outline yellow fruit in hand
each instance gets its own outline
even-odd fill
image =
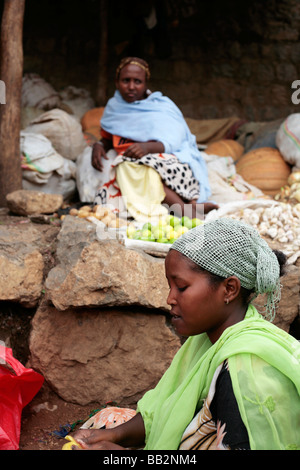
[[[72,437],[68,435],[64,437],[66,438],[64,439],[71,441],[67,443],[62,447],[62,450],[72,450],[73,445],[74,446],[77,447],[81,449],[82,448],[78,442]]]

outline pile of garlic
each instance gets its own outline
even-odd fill
[[[230,217],[234,219],[241,220],[253,226],[257,229],[261,236],[270,238],[272,240],[282,244],[282,250],[288,258],[288,263],[293,264],[300,256],[300,203],[293,206],[293,205],[286,203],[274,203],[274,205],[267,207],[261,207],[253,209],[247,208],[243,209],[236,213],[230,214]]]
[[[117,229],[128,225],[127,221],[123,219],[118,217],[118,215],[109,208],[101,205],[96,205],[93,207],[87,205],[82,207],[79,209],[73,208],[69,210],[69,215],[76,216],[80,218],[84,218],[92,222],[100,221],[109,228],[113,228]]]
[[[288,184],[282,187],[280,191],[274,198],[276,201],[289,202],[295,201],[296,203],[300,203],[300,170],[299,170],[292,172],[289,177],[287,182]]]

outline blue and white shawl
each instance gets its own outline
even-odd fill
[[[154,92],[145,99],[129,103],[124,100],[117,89],[114,95],[108,102],[101,120],[101,127],[107,132],[113,135],[117,135],[136,142],[144,142],[152,140],[162,142],[165,148],[164,152],[175,155],[181,163],[185,163],[189,165],[194,175],[200,183],[200,195],[198,201],[199,203],[207,201],[211,193],[206,165],[205,161],[197,147],[195,136],[191,133],[181,112],[177,106],[167,97],[163,96],[161,92]]]

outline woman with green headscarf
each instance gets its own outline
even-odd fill
[[[300,449],[300,349],[298,340],[271,323],[274,318],[276,305],[280,298],[280,284],[281,266],[285,262],[283,253],[272,251],[256,230],[244,223],[225,218],[206,223],[191,230],[174,242],[166,258],[166,275],[170,288],[167,301],[171,308],[172,323],[178,334],[188,338],[175,356],[171,365],[155,388],[147,392],[138,403],[136,416],[126,423],[113,429],[88,431],[79,431],[76,437],[84,448],[117,449],[142,445],[145,450],[185,450],[236,449],[269,450]],[[265,312],[259,314],[250,301],[260,294],[266,295]]]

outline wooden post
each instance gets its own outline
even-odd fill
[[[100,43],[99,47],[98,68],[98,74],[96,96],[96,101],[99,106],[105,106],[107,99],[108,75],[108,0],[100,0]]]
[[[6,195],[10,192],[22,188],[22,175],[20,157],[20,132],[21,110],[21,101],[23,66],[23,22],[25,6],[25,0],[5,0],[1,26],[1,48],[0,63],[2,92],[5,91],[5,99],[0,100],[0,206],[6,206]]]

